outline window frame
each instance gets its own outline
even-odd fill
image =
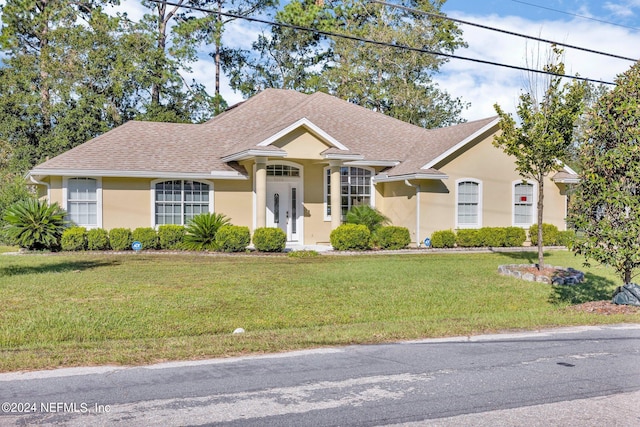
[[[326,166],[323,170],[323,204],[324,222],[331,221],[331,215],[327,214],[329,204],[328,193],[328,188],[330,184],[330,174],[331,166]],[[373,168],[362,166],[354,166],[344,165],[340,167],[342,172],[342,168],[355,169],[361,169],[371,173],[369,187],[369,195],[370,201],[369,206],[375,209],[375,187],[374,183],[375,171]],[[350,192],[350,183],[352,175],[349,172],[349,182],[347,185]],[[350,200],[351,195],[349,192],[347,195],[348,200]],[[351,207],[347,206],[347,210]]]
[[[164,178],[160,179],[151,180],[150,186],[151,194],[150,200],[151,206],[151,217],[150,221],[153,228],[157,228],[162,224],[156,224],[156,185],[164,182],[181,181],[181,190],[180,188],[181,198],[180,202],[181,208],[181,224],[175,224],[185,226],[188,224],[184,223],[184,209],[185,204],[184,195],[184,182],[186,181],[197,182],[201,184],[205,184],[209,186],[208,195],[208,212],[211,213],[215,212],[214,207],[214,185],[212,181],[201,179],[175,178]]]
[[[537,223],[536,207],[537,205],[537,183],[530,181],[520,179],[522,180],[513,181],[511,185],[512,202],[511,206],[512,212],[512,225],[516,227],[524,228],[528,228]],[[516,222],[516,187],[519,185],[527,185],[531,186],[532,192],[532,199],[530,204],[531,208],[531,223],[520,223]]]
[[[455,222],[456,229],[470,229],[481,228],[483,223],[483,183],[481,180],[473,178],[460,178],[455,181]],[[475,224],[470,223],[464,224],[460,223],[459,211],[460,203],[459,197],[460,195],[460,185],[466,183],[472,183],[477,185],[477,193],[476,216],[477,220]]]
[[[86,180],[90,179],[96,181],[96,198],[95,202],[96,206],[96,224],[79,224],[74,222],[77,226],[84,227],[88,229],[99,228],[103,228],[103,217],[102,212],[103,208],[102,191],[102,178],[93,176],[71,176],[67,177],[63,177],[62,196],[62,207],[68,214],[64,216],[67,220],[71,220],[68,213],[69,211],[69,181],[82,179]]]

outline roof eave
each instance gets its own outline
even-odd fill
[[[275,157],[282,158],[287,156],[286,151],[278,150],[270,150],[250,149],[223,157],[221,160],[226,163],[233,161],[240,161],[254,158],[259,157]]]
[[[40,180],[48,176],[77,177],[109,177],[132,178],[151,178],[155,179],[160,178],[185,179],[214,179],[237,180],[246,180],[248,177],[236,171],[212,171],[208,174],[204,173],[192,173],[164,171],[160,172],[156,171],[127,171],[105,170],[96,170],[48,169],[33,169],[26,175],[35,179]]]
[[[413,173],[413,174],[391,175],[393,176],[383,175],[379,175],[373,178],[374,183],[393,182],[403,181],[410,180],[440,180],[449,179],[448,175],[441,173]]]

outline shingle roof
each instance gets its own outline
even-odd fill
[[[257,145],[304,118],[347,149],[329,148],[326,153],[360,154],[366,161],[399,161],[399,165],[386,172],[390,175],[425,172],[420,168],[495,121],[496,117],[439,129],[427,130],[361,107],[320,92],[310,95],[287,90],[268,89],[203,124],[177,124],[133,121],[114,129],[36,167],[32,173],[52,170],[145,171],[149,172],[209,174],[213,171],[230,172],[238,171],[236,166],[223,162],[221,158],[257,148],[268,149],[272,148]]]

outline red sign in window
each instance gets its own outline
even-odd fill
[[[527,202],[527,196],[521,196],[520,199],[521,202]]]

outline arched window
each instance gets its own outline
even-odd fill
[[[361,205],[373,205],[371,180],[373,173],[371,170],[357,167],[341,167],[340,173],[341,187],[341,207],[340,212],[344,221],[347,212],[352,206]],[[331,172],[330,168],[326,168],[325,177],[325,204],[326,208],[325,215],[328,220],[332,213],[331,200],[331,180],[330,178]]]
[[[79,226],[90,227],[101,227],[101,183],[97,178],[69,178],[65,180],[65,185],[66,195],[65,199],[67,215],[68,220]]]
[[[480,227],[482,222],[481,214],[482,186],[480,181],[472,179],[463,179],[457,181],[456,190],[456,228],[471,228]]]
[[[513,207],[513,225],[518,226],[527,227],[533,224],[535,219],[534,202],[535,186],[531,183],[520,181],[514,184],[513,189],[513,198],[514,202]]]
[[[211,187],[209,184],[190,180],[170,180],[166,181],[156,182],[153,187],[155,195],[154,206],[154,225],[172,224],[185,225],[196,215],[212,211],[211,206],[212,202]]]

